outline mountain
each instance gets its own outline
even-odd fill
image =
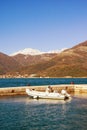
[[[43,62],[48,61],[53,58],[53,57],[57,55],[56,53],[51,53],[53,54],[50,53],[48,54],[34,55],[30,55],[18,54],[14,56],[11,57],[18,62],[23,66],[26,66],[35,64]]]
[[[0,52],[0,74],[4,74],[8,72],[13,71],[20,68],[20,64],[11,57],[5,54]]]
[[[43,62],[48,61],[58,54],[59,53],[64,50],[66,49],[52,51],[46,52],[42,52],[38,50],[29,48],[25,48],[27,49],[21,50],[12,54],[11,57],[21,64],[21,65],[26,66],[35,64]]]
[[[10,55],[12,56],[19,55],[17,54],[30,55],[39,55],[45,53],[38,50],[30,48],[26,48],[23,50],[19,50],[19,51],[12,54]]]
[[[85,41],[85,42],[77,44],[77,45],[71,48],[65,50],[59,53],[45,53],[36,55],[30,55],[29,53],[25,55],[26,54],[17,54],[13,56],[8,56],[2,53],[0,53],[0,74],[5,74],[3,73],[14,75],[12,76],[17,76],[17,74],[20,78],[20,76],[29,77],[35,76],[44,77],[87,77],[87,41]]]
[[[51,65],[50,66],[38,74],[42,75],[40,74],[43,73],[43,76],[56,77],[62,77],[67,76],[71,77],[69,76],[74,77],[84,77],[86,76],[87,78],[87,41],[84,42],[79,44],[71,48],[64,51],[55,57],[56,58],[51,59],[49,63],[47,63]]]
[[[35,55],[48,54],[53,54],[51,53],[55,54],[53,53],[59,53],[65,50],[67,48],[64,48],[60,50],[54,50],[47,52],[42,52],[38,50],[30,48],[26,48],[23,50],[19,50],[19,51],[12,54],[10,55],[13,56],[20,54],[26,55],[30,55],[34,56]]]
[[[48,61],[47,61],[40,63],[30,66],[25,67],[20,70],[21,75],[22,74],[26,74],[27,73],[29,75],[35,74],[35,75],[43,77],[87,77],[87,41],[84,42],[79,44],[58,54],[54,57]]]
[[[29,48],[25,49],[21,51],[19,51],[10,56],[7,55],[3,53],[0,53],[0,74],[11,73],[11,74],[15,72],[15,73],[19,71],[16,71],[20,69],[18,68],[23,68],[21,67],[31,65],[35,64],[40,63],[47,61],[48,61],[56,55],[57,55],[57,52],[54,52],[50,53],[52,52],[45,53],[41,52],[38,50],[33,49]]]

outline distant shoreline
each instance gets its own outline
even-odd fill
[[[87,77],[14,77],[16,76],[12,77],[4,77],[0,76],[0,79],[4,79],[13,78],[19,78],[17,79],[22,78],[67,78],[65,79],[70,78],[87,78]]]

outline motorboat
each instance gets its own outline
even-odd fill
[[[64,93],[52,92],[46,92],[48,91],[44,92],[33,90],[31,90],[27,88],[26,91],[26,92],[29,96],[30,97],[36,99],[40,99],[38,98],[45,99],[50,99],[63,100],[70,98],[70,94],[66,93],[62,92]]]

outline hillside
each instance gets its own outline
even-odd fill
[[[26,55],[20,54],[13,56],[8,56],[4,54],[0,53],[0,74],[4,74],[5,73],[17,76],[17,75],[27,77],[38,77],[36,76],[43,77],[87,77],[87,41],[84,42],[79,44],[69,49],[65,50],[60,53],[55,54],[49,53],[51,54],[32,55]]]
[[[57,55],[56,53],[53,54],[49,53],[51,54],[47,54],[35,55],[28,55],[18,54],[14,56],[11,57],[18,62],[23,66],[33,65],[39,63],[43,62],[48,61],[53,58],[53,57]]]
[[[43,71],[43,75],[47,76],[48,75],[52,77],[52,75],[55,77],[71,76],[76,77],[84,77],[86,76],[87,78],[87,41],[85,42],[84,42],[73,47],[61,53],[51,60],[50,62],[53,63],[55,62],[55,65],[50,66],[47,70],[46,68],[46,71]]]
[[[69,76],[74,77],[87,77],[87,41],[82,43],[81,43],[71,48],[64,51],[59,54],[56,54],[58,55],[54,57],[50,60],[42,63],[36,64],[32,66],[28,66],[24,68],[23,67],[21,71],[19,72],[22,74],[36,74],[37,76],[48,77],[71,77]]]
[[[14,60],[14,59],[7,55],[3,53],[0,53],[0,74],[4,74],[11,71],[14,71],[20,68],[20,64]]]

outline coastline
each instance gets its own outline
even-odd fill
[[[8,79],[12,78],[16,78],[14,79],[19,78],[17,79],[22,78],[67,78],[65,79],[69,78],[73,78],[71,79],[76,78],[87,78],[87,77],[74,77],[70,76],[60,77],[32,77],[28,76],[30,77],[22,76],[13,76],[9,77],[11,76],[6,76],[0,75],[0,79],[6,79],[10,78]]]

